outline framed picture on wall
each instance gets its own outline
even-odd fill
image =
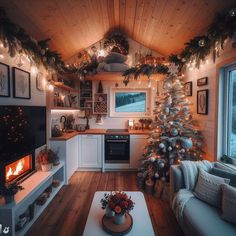
[[[192,96],[192,81],[188,82],[185,83],[185,88],[186,96]]]
[[[201,90],[197,91],[197,112],[198,114],[207,115],[208,113],[208,91],[207,89],[205,90]]]
[[[31,97],[31,88],[30,77],[30,73],[28,72],[15,67],[13,67],[13,97],[15,98],[26,99],[30,99]]]
[[[0,63],[0,97],[9,97],[10,95],[10,70],[9,66],[3,63]]]
[[[197,86],[204,86],[208,84],[208,77],[204,77],[197,80]]]

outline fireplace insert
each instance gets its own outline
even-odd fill
[[[23,181],[24,179],[28,177],[35,172],[35,157],[34,150],[33,152],[27,153],[16,158],[8,160],[0,160],[0,187],[10,183]]]

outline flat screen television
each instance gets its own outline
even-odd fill
[[[34,150],[37,148],[46,144],[46,107],[36,106],[0,106],[0,159],[7,159],[13,158],[17,155],[21,155]]]
[[[133,112],[141,113],[146,112],[146,92],[115,92],[115,112],[124,112],[135,113]]]

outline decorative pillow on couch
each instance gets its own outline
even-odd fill
[[[221,218],[231,223],[236,224],[236,188],[230,186],[226,184],[223,184],[222,187],[223,194],[222,199],[222,213]]]
[[[212,175],[208,173],[202,169],[199,169],[199,172],[196,186],[193,193],[194,193],[195,196],[201,200],[211,205],[216,207],[220,207],[221,195],[221,185],[225,183],[227,184],[231,181],[228,179],[227,179]]]
[[[213,175],[218,176],[224,178],[230,179],[230,181],[229,185],[234,186],[232,187],[236,187],[236,172],[234,173],[228,171],[220,168],[214,167],[210,170],[210,172],[209,173]]]

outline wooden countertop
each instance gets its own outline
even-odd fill
[[[65,141],[70,139],[76,136],[77,135],[85,135],[89,134],[100,135],[111,134],[128,135],[148,135],[150,132],[150,130],[130,130],[127,132],[112,133],[108,133],[107,134],[106,129],[89,129],[89,130],[78,132],[79,131],[74,131],[70,133],[63,133],[63,135],[59,137],[52,137],[48,140],[55,141]]]

